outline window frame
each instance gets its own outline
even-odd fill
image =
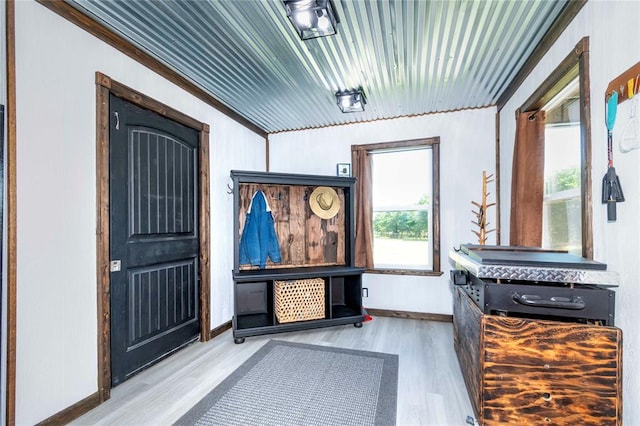
[[[589,37],[584,37],[577,43],[575,47],[556,68],[522,105],[516,112],[516,117],[519,112],[539,110],[555,96],[572,80],[579,76],[580,108],[580,115],[581,189],[582,231],[582,256],[588,259],[593,259],[592,197],[592,182],[591,173],[592,156],[590,98],[589,51]]]
[[[377,151],[406,149],[417,148],[426,148],[432,150],[432,189],[432,197],[430,210],[432,223],[432,243],[433,262],[432,269],[386,268],[380,268],[366,269],[366,273],[405,275],[434,276],[441,276],[443,273],[441,269],[440,234],[440,162],[439,157],[440,137],[430,137],[417,139],[389,142],[355,145],[350,146],[352,153],[356,151],[365,151],[369,153]]]

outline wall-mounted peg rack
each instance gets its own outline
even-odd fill
[[[605,103],[614,90],[618,92],[618,104],[620,104],[634,96],[640,96],[640,62],[638,62],[610,82],[605,93]],[[629,96],[631,92],[633,95]]]

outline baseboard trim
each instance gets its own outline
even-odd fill
[[[210,330],[210,339],[212,339],[226,331],[232,328],[232,324],[231,320],[230,320],[215,328]]]
[[[97,392],[72,405],[37,424],[46,426],[53,425],[63,425],[67,424],[101,404],[99,392]]]
[[[411,319],[425,320],[443,322],[453,322],[453,316],[444,314],[423,313],[419,312],[399,311],[392,310],[376,309],[366,308],[368,313],[373,316],[389,317]]]
[[[38,423],[38,426],[45,426],[62,425],[67,424],[100,405],[101,404],[99,392],[97,392],[72,405],[52,416]],[[209,335],[211,339],[221,334],[232,327],[232,322],[230,320],[213,329],[211,329]]]

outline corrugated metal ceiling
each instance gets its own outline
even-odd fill
[[[282,0],[117,1],[109,0],[67,0],[77,9],[101,22],[181,74],[250,121],[270,133],[282,131],[488,106],[494,104],[566,5],[568,1],[530,0],[522,1],[488,0],[431,1],[423,0],[333,0],[340,21],[337,35],[301,41],[288,20]],[[336,107],[334,92],[363,87],[368,102],[364,112],[344,114]]]

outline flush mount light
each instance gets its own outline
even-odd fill
[[[337,92],[336,95],[337,104],[343,113],[358,112],[364,111],[364,106],[366,103],[366,99],[362,89],[353,90],[342,92]]]
[[[336,34],[336,25],[338,20],[334,12],[332,4],[330,0],[283,0],[287,11],[287,15],[302,40]]]

